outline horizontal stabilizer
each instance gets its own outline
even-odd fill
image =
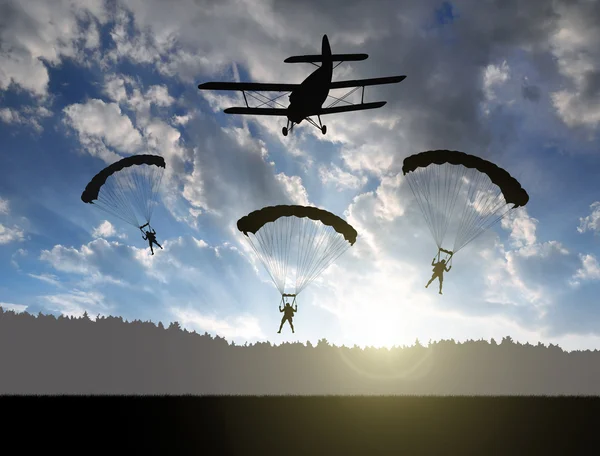
[[[288,58],[283,61],[286,63],[318,63],[322,62],[322,55],[303,55],[299,56],[293,56]],[[332,54],[332,62],[355,61],[360,61],[368,59],[368,54],[360,53],[362,54]]]
[[[227,90],[250,91],[262,91],[285,92],[291,92],[300,85],[298,84],[263,83],[243,82],[207,82],[202,84],[198,85],[198,89],[203,90]]]
[[[366,79],[356,80],[340,81],[332,82],[329,89],[336,89],[356,87],[362,87],[367,86],[389,84],[398,83],[404,80],[407,76],[404,75],[400,76],[386,77]]]
[[[241,107],[232,107],[224,110],[224,113],[230,114],[249,115],[279,116],[287,116],[287,109],[283,108],[263,108]]]
[[[317,114],[320,115],[332,114],[339,113],[356,111],[372,109],[376,109],[384,106],[386,103],[384,100],[379,102],[375,102],[356,104],[344,106],[339,106],[321,109]]]

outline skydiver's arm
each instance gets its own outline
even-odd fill
[[[281,306],[279,306],[279,311],[282,312],[284,311],[284,308],[283,310]]]
[[[449,266],[446,270],[445,268],[446,272],[449,272],[452,266]]]
[[[147,240],[147,238],[145,234],[143,236],[143,240]]]
[[[435,264],[436,257],[434,257],[431,264],[433,267]]]
[[[295,304],[295,307],[294,311],[297,312],[297,304]]]

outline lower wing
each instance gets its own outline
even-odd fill
[[[372,109],[376,109],[382,107],[387,103],[384,100],[379,102],[362,103],[344,106],[339,106],[327,108],[323,108],[313,115],[322,115],[339,113]]]
[[[287,109],[283,108],[263,108],[241,107],[232,107],[224,110],[224,112],[228,114],[249,115],[277,116],[287,116]]]

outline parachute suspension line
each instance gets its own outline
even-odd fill
[[[474,178],[475,185],[472,186],[465,202],[465,206],[461,220],[460,229],[455,240],[453,251],[456,252],[463,248],[506,215],[511,209],[510,207],[500,216],[493,218],[506,204],[505,200],[502,193],[486,175],[478,174]],[[469,206],[473,210],[467,215]]]
[[[315,240],[313,235],[313,245],[314,249],[317,253],[311,256],[309,261],[303,263],[303,267],[301,271],[300,280],[297,280],[296,287],[296,294],[303,290],[307,284],[311,282],[318,274],[314,273],[330,260],[331,249],[335,244],[332,240],[337,239],[331,234],[334,232],[333,228],[328,226],[329,227],[324,228],[318,240]]]
[[[132,211],[135,215],[135,209],[137,208],[139,214],[144,212],[139,210],[143,206],[140,200],[140,196],[139,194],[142,184],[137,178],[136,173],[132,173],[133,168],[137,168],[137,166],[126,168],[120,172],[114,174],[110,177],[115,177],[117,183],[133,196],[131,203],[134,206]],[[141,168],[134,171],[141,171],[143,166],[148,166],[146,165],[137,165]],[[125,190],[121,193],[125,194]]]
[[[296,294],[298,294],[346,250],[350,246],[346,240],[342,237],[331,227],[327,226],[323,231],[318,241],[314,242],[315,249],[317,253],[312,256],[308,265],[305,264],[301,274],[302,279],[296,284]]]
[[[281,253],[284,248],[281,231],[278,223],[268,223],[264,228],[253,235],[261,248],[260,251],[253,242],[251,242],[253,248],[267,270],[271,278],[280,292],[284,294],[285,286],[285,274],[282,273],[285,269],[285,262],[282,261]]]
[[[98,196],[99,207],[104,206],[104,210],[114,215],[139,229],[138,217],[134,209],[138,209],[139,213],[145,217],[147,223],[150,222],[154,202],[151,197],[151,190],[154,197],[157,193],[158,188],[162,180],[162,168],[151,165],[143,164],[132,168],[127,168],[108,177]],[[127,194],[131,195],[131,203],[128,202]]]
[[[454,176],[453,167],[444,167],[436,165],[418,169],[407,175],[407,181],[423,215],[431,233],[438,247],[441,248],[448,228],[448,223],[449,217],[455,207],[458,197],[457,189],[462,180]]]
[[[427,194],[427,185],[421,185],[421,177],[418,172],[413,172],[411,176],[407,180],[424,217],[427,225],[439,249],[441,246],[433,221],[433,216],[431,206],[424,203],[428,202]],[[424,189],[422,192],[419,191],[420,187]]]
[[[99,199],[94,202],[92,202],[93,205],[99,209],[108,214],[112,216],[115,216],[120,219],[127,223],[127,224],[134,225],[134,224],[131,220],[131,219],[124,218],[124,217],[120,215],[115,213],[114,210],[108,210],[105,206],[106,203],[103,202]]]
[[[149,221],[153,213],[160,189],[162,184],[162,180],[164,175],[164,171],[161,171],[157,169],[154,173],[159,173],[158,179],[152,179],[153,184],[152,191],[152,197],[149,203],[151,206],[148,217]]]
[[[267,266],[269,263],[265,257],[260,253],[255,244],[250,237],[249,235],[248,238],[250,244],[260,260],[263,264],[269,275],[279,291],[282,293],[284,292],[279,282],[274,276],[271,272],[271,269]],[[260,239],[259,242],[260,244]]]
[[[119,179],[115,175],[111,175],[106,181],[98,195],[97,201],[106,206],[106,212],[116,212],[120,217],[128,223],[137,227],[140,227],[136,216],[130,205],[127,202],[125,191],[120,183]],[[112,211],[107,208],[114,207]]]

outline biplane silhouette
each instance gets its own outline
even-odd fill
[[[405,75],[397,76],[332,82],[333,70],[343,62],[364,60],[368,59],[368,54],[332,54],[327,35],[322,38],[322,55],[309,55],[293,56],[284,60],[285,63],[311,63],[319,68],[311,74],[300,84],[280,83],[232,82],[208,82],[198,85],[199,90],[236,90],[242,92],[246,103],[246,107],[233,107],[223,110],[229,114],[279,116],[287,116],[287,125],[282,128],[282,135],[287,136],[294,126],[305,120],[326,134],[327,130],[326,126],[322,124],[320,116],[330,114],[380,108],[385,105],[387,101],[364,102],[364,88],[368,86],[398,83],[406,79]],[[262,103],[255,107],[250,107],[245,92],[287,92],[272,99],[262,95],[263,99],[250,95]],[[341,98],[330,96],[336,100],[328,107],[322,107],[329,95],[331,89],[355,88]],[[344,99],[359,88],[362,88],[361,102],[355,104],[349,103]],[[287,108],[276,100],[290,92],[289,99],[290,103]],[[283,107],[262,107],[273,103]],[[334,106],[342,101],[349,104],[341,106]],[[318,116],[318,125],[310,116]],[[332,62],[339,62],[334,67]]]

